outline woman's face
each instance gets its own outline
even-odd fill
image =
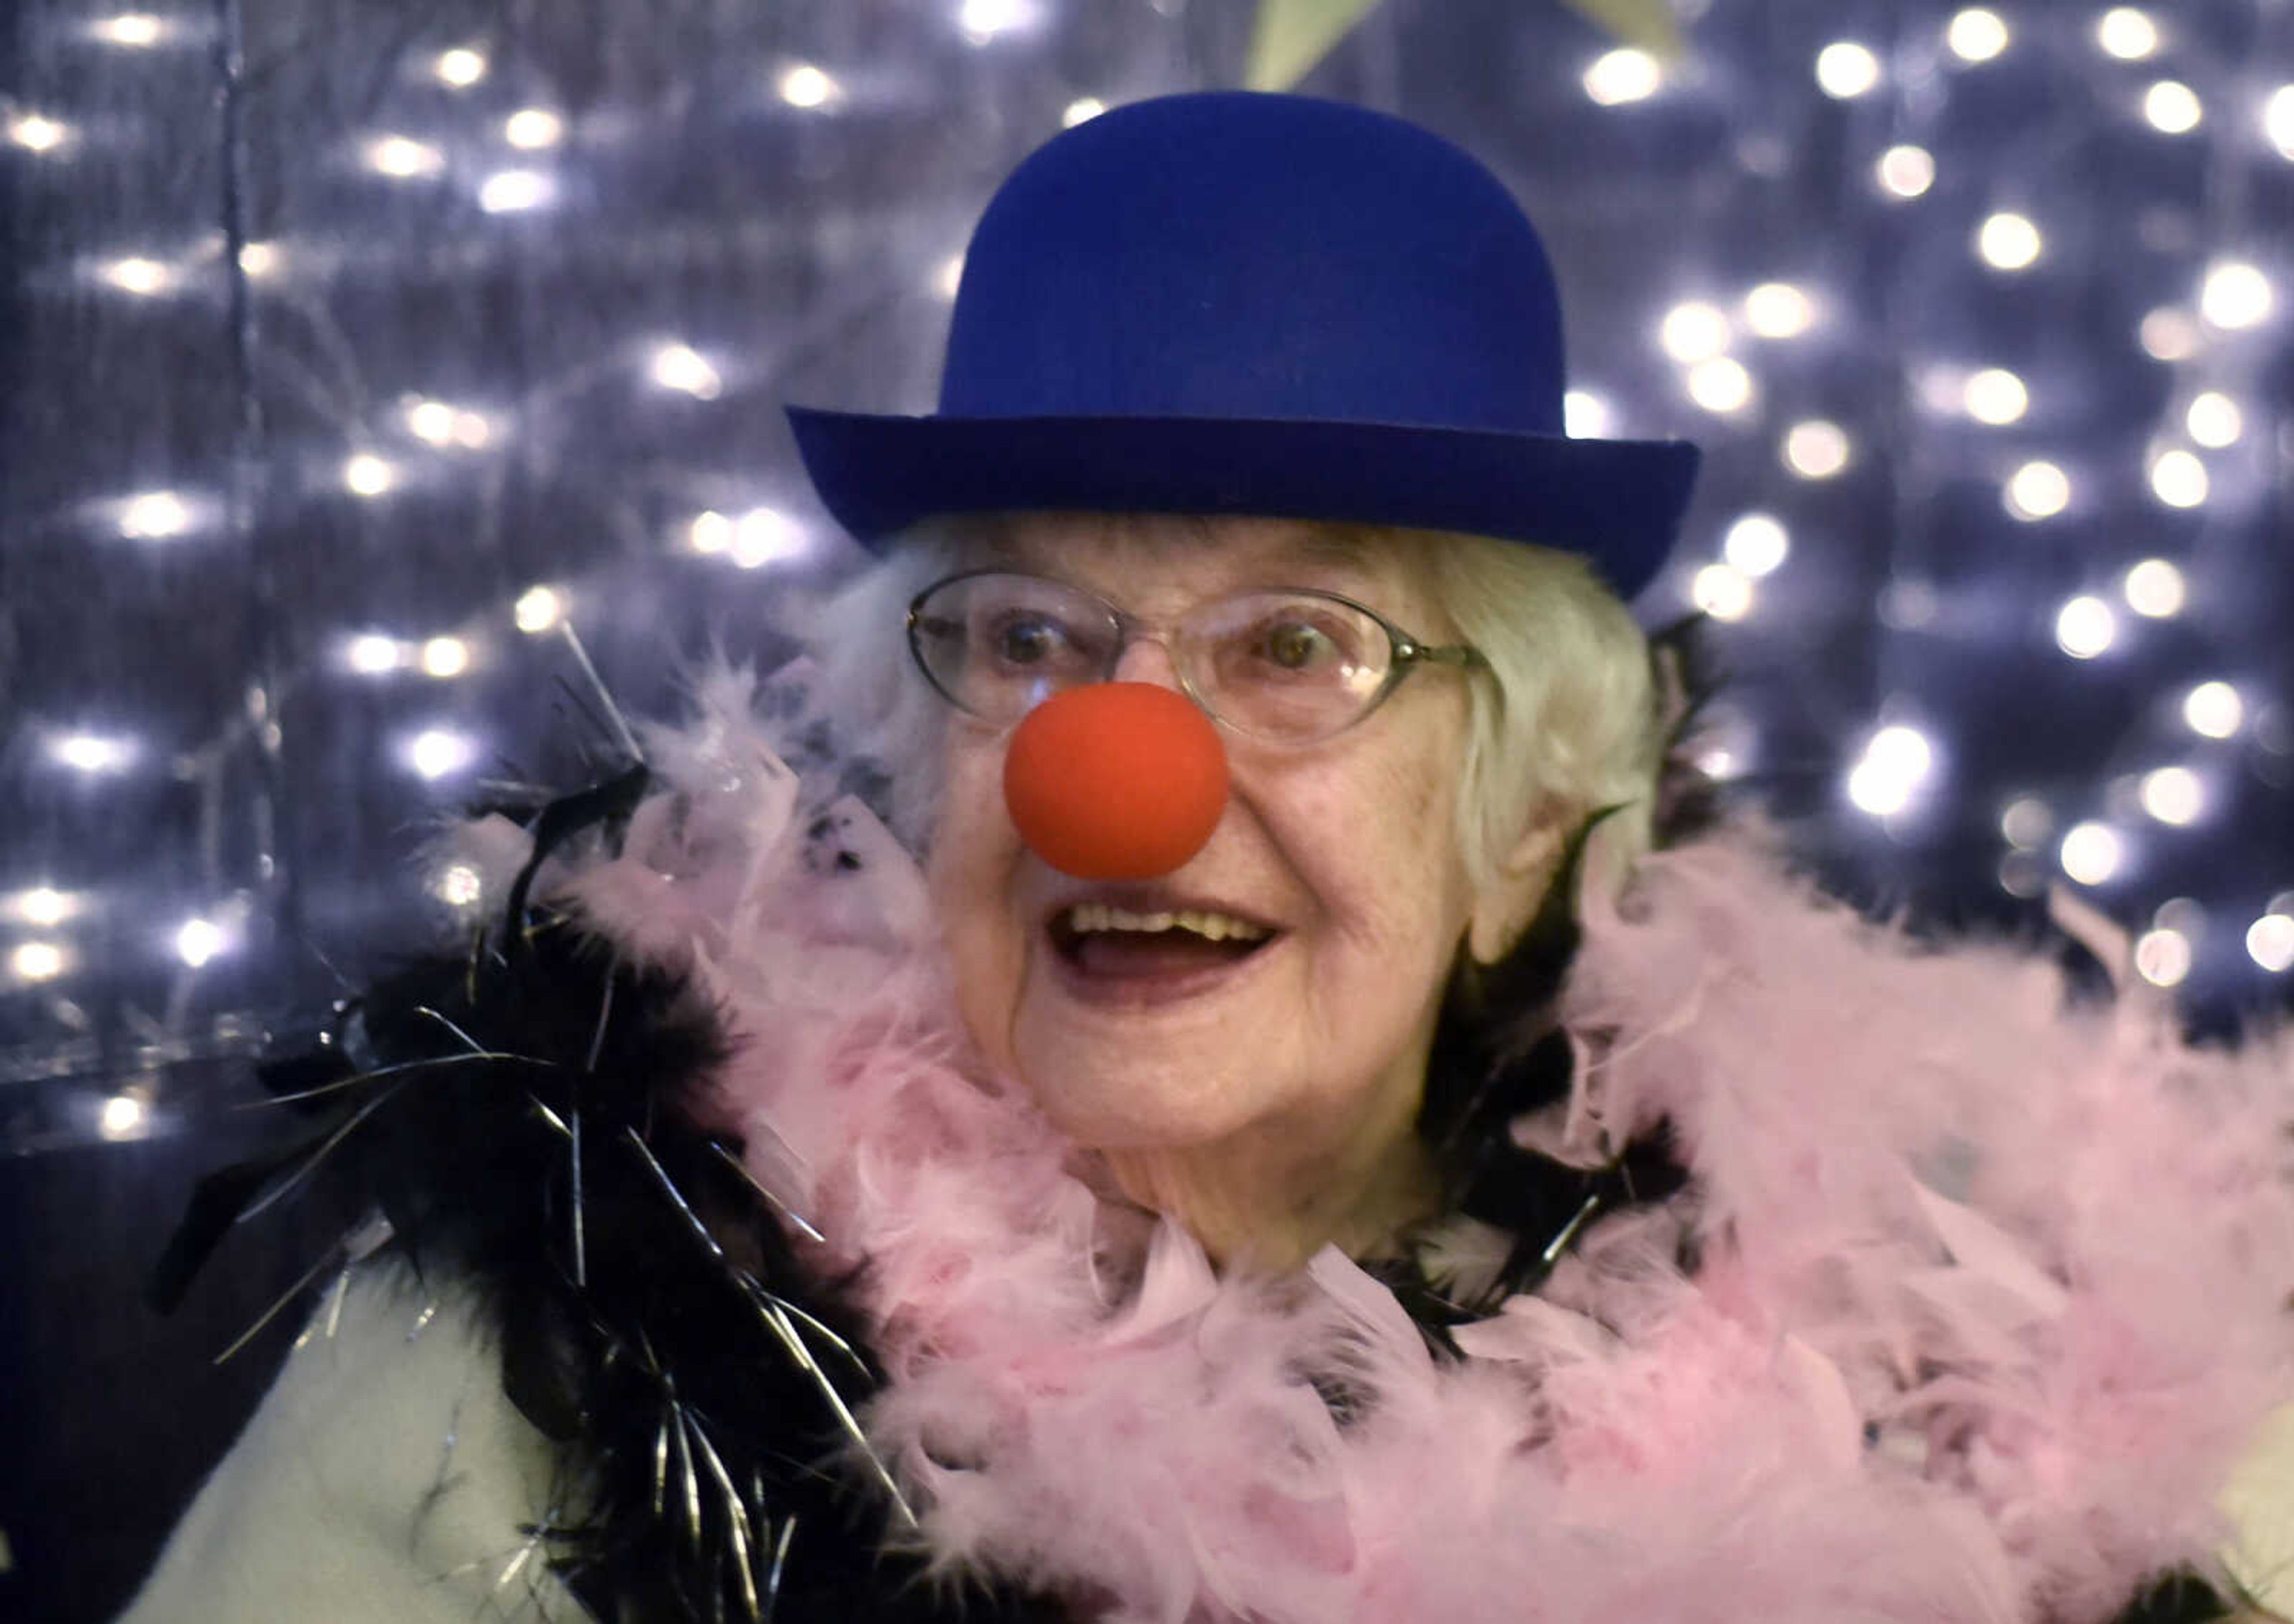
[[[927,865],[951,950],[962,1012],[990,1065],[1022,1081],[1049,1116],[1086,1146],[1153,1150],[1254,1141],[1273,1157],[1359,1159],[1363,1137],[1406,1133],[1416,1109],[1440,998],[1475,903],[1456,841],[1456,800],[1468,711],[1466,674],[1441,666],[1416,671],[1370,717],[1327,741],[1305,748],[1269,746],[1220,729],[1231,767],[1231,798],[1208,843],[1180,869],[1155,881],[1083,881],[1050,868],[1016,833],[1000,788],[1008,733],[950,710],[945,801]],[[1166,624],[1198,605],[1247,589],[1305,586],[1335,591],[1366,604],[1423,642],[1450,641],[1404,553],[1289,521],[1023,515],[1001,524],[991,562],[1079,585],[1142,620]],[[1138,914],[1186,910],[1232,916],[1270,933],[1257,946],[1086,930],[1100,903]],[[1161,645],[1137,641],[1125,653],[1121,679],[1175,683]]]

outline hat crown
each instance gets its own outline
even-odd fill
[[[972,239],[952,318],[940,406],[947,417],[1179,418],[1405,424],[1561,435],[1564,375],[1558,301],[1550,264],[1531,224],[1497,178],[1459,148],[1410,124],[1360,108],[1296,97],[1207,92],[1116,108],[1053,139],[1019,167],[995,197]]]

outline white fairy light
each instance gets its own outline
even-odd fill
[[[1878,85],[1882,73],[1880,61],[1868,47],[1858,42],[1843,40],[1828,44],[1817,54],[1814,74],[1820,87],[1828,96],[1841,100],[1853,99],[1867,93]]]
[[[100,1109],[98,1121],[99,1133],[106,1141],[119,1141],[134,1137],[144,1128],[148,1118],[148,1108],[142,1100],[132,1094],[124,1092],[107,1096]]]
[[[722,381],[715,368],[696,351],[680,343],[661,345],[655,352],[650,369],[653,380],[661,386],[679,391],[701,400],[712,400],[721,393]]]
[[[1914,575],[1891,579],[1875,597],[1875,611],[1882,623],[1895,630],[1919,630],[1932,624],[1941,609],[1940,597],[1932,582]]]
[[[2117,639],[2117,621],[2107,603],[2091,595],[2080,595],[2067,601],[2057,613],[2054,629],[2055,640],[2062,651],[2076,659],[2093,659],[2110,650]]]
[[[1702,566],[1691,579],[1689,597],[1696,608],[1718,621],[1733,622],[1744,619],[1753,607],[1754,593],[1753,583],[1745,574],[1726,563],[1717,563]]]
[[[2002,271],[2021,271],[2035,263],[2043,250],[2043,239],[2036,225],[2026,215],[2004,210],[1991,215],[1981,223],[1976,240],[1977,252],[1987,264]]]
[[[958,28],[968,42],[975,45],[985,45],[999,35],[1013,29],[1029,20],[1029,9],[1025,0],[963,0],[958,10]]]
[[[1848,434],[1839,425],[1822,419],[1809,419],[1791,426],[1784,440],[1782,455],[1786,467],[1798,476],[1812,480],[1830,478],[1841,473],[1847,466],[1852,451]]]
[[[127,499],[121,508],[118,527],[122,537],[139,539],[166,539],[180,535],[191,527],[194,518],[191,507],[175,491],[163,490],[141,493]]]
[[[1565,433],[1568,437],[1598,439],[1611,436],[1614,414],[1607,400],[1597,393],[1582,389],[1571,389],[1566,393],[1564,402]]]
[[[10,118],[7,125],[8,138],[13,143],[33,152],[41,153],[53,150],[63,143],[69,133],[68,127],[61,122],[38,114],[21,114]]]
[[[552,629],[562,620],[565,609],[563,595],[548,585],[538,584],[530,588],[517,598],[513,610],[514,623],[521,632],[537,634]]]
[[[823,109],[841,97],[841,87],[834,77],[816,64],[798,61],[784,69],[778,77],[777,89],[781,100],[790,106],[802,110]]]
[[[931,286],[935,295],[944,300],[953,300],[959,293],[966,256],[958,252],[943,260],[933,274]]]
[[[733,563],[744,569],[752,569],[795,556],[803,549],[805,536],[802,528],[786,514],[767,506],[745,511],[734,524],[728,552]]]
[[[1728,317],[1714,305],[1704,301],[1693,300],[1678,303],[1666,312],[1660,323],[1657,340],[1666,354],[1678,362],[1690,364],[1717,356],[1726,349],[1730,336]]]
[[[2209,323],[2222,329],[2241,329],[2257,326],[2268,319],[2274,305],[2274,293],[2269,280],[2257,267],[2249,263],[2234,261],[2217,264],[2209,268],[2202,283],[2200,302],[2200,313]]]
[[[260,280],[273,274],[280,268],[281,255],[277,244],[267,241],[252,241],[242,244],[238,256],[239,269],[248,278]]]
[[[1607,52],[1585,69],[1582,82],[1587,95],[1598,105],[1612,106],[1643,101],[1655,94],[1663,85],[1663,69],[1657,59],[1646,50],[1627,46]]]
[[[2245,935],[2245,948],[2255,963],[2265,970],[2275,974],[2294,967],[2294,915],[2273,911],[2254,921]]]
[[[2196,353],[2201,339],[2197,324],[2185,311],[2170,306],[2160,306],[2146,313],[2140,325],[2138,336],[2144,350],[2155,360],[2172,361],[2184,360]]]
[[[2198,95],[2188,85],[2175,80],[2160,80],[2152,85],[2145,93],[2143,112],[2147,122],[2164,134],[2183,134],[2197,128],[2203,119],[2203,106]]]
[[[1739,411],[1752,401],[1755,390],[1753,377],[1740,362],[1728,356],[1719,356],[1696,364],[1687,374],[1686,386],[1689,396],[1698,406],[1720,415]]]
[[[2148,982],[2163,988],[2179,985],[2188,977],[2194,956],[2190,938],[2178,930],[2160,927],[2143,934],[2134,946],[2133,961],[2137,972]]]
[[[5,912],[15,919],[40,929],[53,929],[79,913],[79,899],[48,886],[40,886],[17,893],[8,899]]]
[[[2193,686],[2185,696],[2182,712],[2186,724],[2201,736],[2225,741],[2237,734],[2244,719],[2243,698],[2233,686],[2222,680],[2210,680]]]
[[[453,415],[452,437],[456,445],[467,450],[479,450],[490,443],[493,436],[494,426],[491,419],[480,412],[459,409]]]
[[[418,438],[434,446],[443,447],[452,442],[456,416],[455,409],[443,402],[423,399],[410,403],[405,409],[404,418],[409,431]]]
[[[557,146],[563,139],[565,124],[558,114],[542,108],[525,108],[511,113],[504,122],[504,137],[509,145],[522,150],[542,150]]]
[[[2143,775],[2138,797],[2143,809],[2156,821],[2173,826],[2184,826],[2195,821],[2204,812],[2205,787],[2197,774],[2187,767],[2178,765],[2161,767]]]
[[[729,548],[733,537],[733,524],[723,514],[712,510],[704,510],[690,522],[687,539],[693,551],[704,555],[721,555]]]
[[[2209,481],[2207,468],[2193,452],[2176,447],[2160,453],[2152,463],[2148,475],[2153,493],[2163,504],[2178,508],[2189,508],[2202,505],[2209,493]]]
[[[1884,817],[1904,810],[1928,779],[1933,767],[1933,747],[1928,737],[1916,727],[1899,723],[1879,728],[1867,743],[1859,761],[1849,775],[1846,788],[1851,802],[1867,814]]]
[[[143,297],[154,296],[171,290],[176,284],[178,275],[170,266],[145,257],[129,256],[110,262],[102,266],[100,273],[107,283],[126,293]]]
[[[478,199],[481,209],[489,214],[527,212],[545,206],[553,199],[555,187],[550,176],[534,170],[510,169],[490,175],[481,184]]]
[[[1758,285],[1747,293],[1742,304],[1746,323],[1753,332],[1762,338],[1781,339],[1796,337],[1807,330],[1814,320],[1814,304],[1806,293],[1798,287],[1787,282],[1769,282]]]
[[[69,959],[65,951],[56,944],[41,940],[31,940],[18,944],[12,952],[10,958],[11,968],[16,978],[26,982],[41,982],[59,977],[68,968]]]
[[[1063,128],[1073,128],[1090,120],[1107,110],[1106,103],[1097,97],[1084,96],[1072,101],[1062,110],[1062,123]]]
[[[123,771],[134,759],[134,748],[128,740],[117,736],[75,731],[55,738],[49,745],[50,755],[61,765],[87,775]]]
[[[1932,185],[1936,173],[1934,158],[1925,149],[1912,144],[1900,144],[1889,148],[1875,163],[1875,175],[1883,190],[1897,199],[1912,199],[1925,194]]]
[[[489,67],[488,59],[481,53],[470,47],[454,47],[440,53],[434,61],[433,72],[440,82],[454,88],[468,88],[482,81],[486,76]]]
[[[2035,459],[2021,465],[2009,478],[2004,489],[2004,504],[2010,516],[2028,523],[2044,520],[2063,512],[2071,497],[2071,484],[2066,473],[2057,464],[2043,459]]]
[[[183,964],[195,969],[207,964],[223,951],[225,945],[225,934],[219,924],[205,918],[195,917],[183,921],[175,935],[175,950]]]
[[[2064,873],[2072,880],[2086,886],[2099,886],[2117,876],[2122,869],[2126,855],[2124,844],[2117,831],[2103,822],[2090,821],[2076,824],[2065,834],[2058,850],[2058,860]]]
[[[2148,558],[2131,567],[2123,582],[2123,594],[2130,608],[2145,618],[2166,619],[2179,613],[2186,603],[2187,589],[2184,574],[2176,565],[2163,558]]]
[[[2096,41],[2104,53],[2121,61],[2138,61],[2155,53],[2160,43],[2158,28],[2147,13],[2135,7],[2123,6],[2108,9],[2096,22]]]
[[[2031,849],[2045,842],[2053,832],[2054,824],[2053,814],[2044,800],[2035,796],[2021,796],[2009,802],[2001,814],[2000,827],[2003,837],[2018,849]]]
[[[436,147],[395,134],[369,141],[364,149],[365,162],[376,172],[393,178],[408,179],[437,175],[443,167],[443,156]]]
[[[398,482],[397,469],[389,461],[371,452],[360,452],[346,459],[342,469],[343,484],[354,494],[365,499],[378,498],[394,489]]]
[[[2263,133],[2282,158],[2294,161],[2294,83],[2276,88],[2266,102],[2262,116]]]
[[[1954,14],[1946,29],[1946,42],[1948,48],[1964,61],[1977,63],[1991,61],[2003,53],[2011,40],[2009,28],[1997,12],[1982,7],[1968,7]]]
[[[430,637],[423,644],[419,656],[420,666],[425,674],[435,678],[448,678],[463,674],[468,670],[470,661],[470,652],[465,640],[449,636]]]
[[[169,26],[159,17],[144,12],[125,12],[98,20],[91,26],[90,32],[95,37],[106,43],[130,48],[148,48],[160,44],[170,32]]]
[[[431,887],[432,894],[448,905],[461,908],[471,906],[480,900],[484,890],[483,877],[476,868],[468,864],[453,863],[440,870]]]
[[[359,675],[373,677],[386,675],[399,670],[404,662],[404,651],[398,640],[382,633],[363,633],[350,638],[344,649],[345,662],[351,670]]]
[[[2185,427],[2193,442],[2209,449],[2224,449],[2238,442],[2243,432],[2243,417],[2238,403],[2224,393],[2209,390],[2194,396],[2185,413]]]
[[[436,780],[467,768],[476,756],[476,745],[468,735],[445,729],[428,729],[416,735],[405,748],[405,759],[416,773],[427,780]]]
[[[1731,524],[1723,540],[1723,556],[1728,564],[1747,578],[1759,578],[1770,574],[1785,562],[1789,554],[1789,537],[1783,524],[1767,513],[1754,512],[1743,515]]]
[[[2005,426],[2021,419],[2030,402],[2025,385],[2018,376],[2005,369],[1991,368],[1977,371],[1966,380],[1962,399],[1968,415],[1987,425]]]

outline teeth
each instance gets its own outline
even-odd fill
[[[1069,910],[1069,927],[1078,934],[1108,931],[1163,932],[1178,927],[1214,941],[1231,939],[1248,941],[1262,939],[1270,934],[1266,929],[1224,914],[1195,910],[1136,913],[1102,903],[1080,903]]]

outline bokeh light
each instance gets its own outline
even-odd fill
[[[1655,93],[1663,83],[1663,69],[1655,55],[1636,47],[1623,47],[1604,53],[1587,68],[1582,79],[1586,94],[1598,105],[1614,106],[1646,100]]]
[[[2269,318],[2274,307],[2274,291],[2266,275],[2253,264],[2242,261],[2225,261],[2209,267],[2201,286],[2200,309],[2206,321],[2217,328],[2233,330],[2256,327]]]
[[[2002,271],[2021,271],[2038,261],[2044,247],[2042,235],[2034,223],[2020,213],[2000,212],[1987,216],[1979,228],[1976,241],[1977,253],[1987,264]]]
[[[1741,572],[1725,563],[1708,564],[1697,570],[1691,581],[1690,599],[1697,609],[1720,621],[1742,621],[1751,611],[1754,602],[1754,589],[1751,581]]]
[[[1965,62],[1978,63],[1989,61],[1999,56],[2009,45],[2011,36],[2006,23],[1997,12],[1981,6],[1963,9],[1953,16],[1946,29],[1946,43],[1953,53]]]
[[[2101,48],[2110,55],[2122,61],[2140,61],[2156,53],[2160,42],[2158,28],[2147,12],[2135,6],[2111,7],[2096,21],[2096,40]]]
[[[2203,118],[2203,106],[2198,95],[2186,85],[2176,80],[2161,80],[2150,85],[2144,99],[2144,118],[2155,128],[2167,134],[2184,134],[2198,128]]]
[[[2182,711],[2186,724],[2200,735],[2221,741],[2234,736],[2243,724],[2245,706],[2238,689],[2226,681],[2211,680],[2196,685],[2185,696]]]
[[[2187,584],[2182,571],[2168,560],[2150,557],[2131,567],[2123,582],[2123,595],[2129,607],[2145,618],[2168,619],[2182,612],[2187,598]]]
[[[2101,886],[2120,875],[2127,857],[2124,842],[2117,831],[2106,824],[2090,820],[2075,825],[2066,832],[2058,849],[2058,861],[2065,875],[2084,886]]]
[[[2117,639],[2117,620],[2110,607],[2103,599],[2087,594],[2070,598],[2059,610],[2054,623],[2054,637],[2062,651],[2076,659],[2093,659],[2110,650]]]
[[[2196,443],[2209,449],[2224,449],[2238,442],[2243,432],[2243,415],[2237,402],[2223,392],[2209,390],[2194,396],[2184,416],[2185,429]]]
[[[1826,95],[1843,100],[1863,96],[1876,87],[1883,75],[1880,61],[1869,47],[1855,41],[1837,41],[1825,46],[1816,58],[1815,71],[1818,83]]]
[[[2206,467],[2195,454],[2180,447],[2163,451],[2153,459],[2148,474],[2152,492],[2163,504],[2178,508],[2194,508],[2206,502],[2211,485]]]
[[[2070,502],[2072,489],[2068,475],[2057,464],[2043,459],[2035,459],[2021,465],[2009,478],[2004,491],[2005,506],[2011,516],[2030,523],[2062,514]]]
[[[1933,184],[1937,168],[1932,156],[1926,149],[1913,144],[1900,144],[1889,148],[1875,163],[1875,175],[1883,191],[1896,199],[1909,199],[1924,196]]]
[[[1724,538],[1723,556],[1729,564],[1745,576],[1756,579],[1771,573],[1783,564],[1789,554],[1789,535],[1782,524],[1769,514],[1756,512],[1741,516],[1729,527]]]
[[[1795,475],[1812,480],[1826,479],[1841,474],[1850,463],[1852,448],[1849,435],[1839,425],[1825,419],[1808,419],[1791,426],[1783,442],[1782,455],[1786,465]]]

